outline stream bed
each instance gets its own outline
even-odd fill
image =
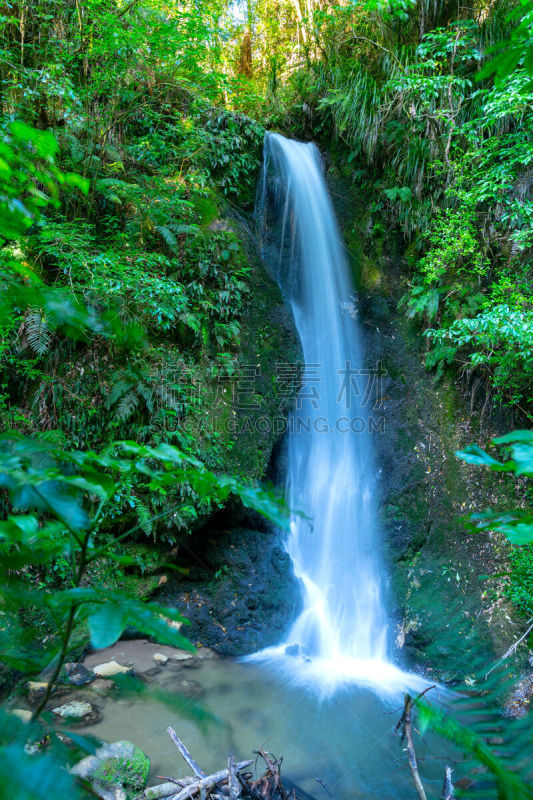
[[[142,695],[126,699],[110,695],[102,699],[103,720],[87,727],[86,732],[106,741],[129,739],[146,752],[152,762],[151,783],[158,783],[157,776],[183,777],[188,769],[167,734],[167,727],[172,726],[205,771],[214,771],[224,764],[230,751],[239,759],[253,758],[253,751],[261,747],[283,759],[282,774],[300,788],[299,800],[305,800],[304,792],[319,800],[329,799],[316,777],[325,783],[334,800],[406,800],[415,795],[406,754],[394,727],[401,714],[402,697],[384,701],[374,692],[354,686],[338,689],[332,697],[320,700],[316,693],[301,686],[288,684],[284,676],[266,665],[215,657],[166,663],[151,679],[152,684],[174,693],[182,680],[189,682],[196,697],[187,698],[182,712]],[[417,753],[426,786],[432,795],[439,797],[445,765],[442,744],[432,737],[417,737]],[[132,653],[144,649],[145,667],[151,650],[168,651],[146,642],[120,642],[115,647],[123,650],[113,656],[125,663],[133,663]],[[200,724],[188,716],[198,706],[213,715],[215,721]],[[89,658],[89,667],[101,657],[101,652]]]

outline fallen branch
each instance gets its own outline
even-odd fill
[[[428,800],[419,774],[412,735],[412,714],[413,702],[410,695],[406,694],[403,714],[394,731],[398,731],[402,727],[402,735],[406,742],[410,769],[417,792],[420,800]]]
[[[233,754],[229,754],[226,768],[208,775],[200,767],[173,729],[169,727],[167,732],[185,761],[194,772],[194,777],[175,778],[163,776],[157,776],[165,782],[147,789],[135,800],[200,800],[240,800],[245,797],[255,800],[289,800],[289,796],[281,783],[280,769],[282,761],[264,750],[254,751],[264,759],[268,770],[259,778],[252,780],[252,772],[248,771],[241,773],[253,764],[252,759],[236,763]],[[297,800],[293,790],[291,797]]]
[[[453,800],[454,796],[454,788],[452,780],[452,771],[450,767],[446,765],[445,771],[445,775],[443,789],[443,800]]]
[[[177,788],[183,788],[183,782],[178,783],[177,781],[172,780],[155,786],[146,788],[142,795],[143,800],[161,800],[168,797],[174,793],[175,793]]]
[[[246,795],[253,798],[255,800],[262,800],[261,795],[251,786],[247,782],[243,777],[237,774],[237,778],[241,787],[241,788]]]
[[[235,766],[234,756],[230,753],[228,757],[228,778],[229,796],[229,800],[238,800],[241,793],[241,789],[239,781],[237,780],[237,776]]]
[[[178,793],[170,796],[168,800],[187,800],[195,794],[212,788],[218,784],[227,780],[229,776],[227,768],[196,781]],[[253,760],[249,760],[235,764],[235,770],[238,772],[253,764]]]
[[[437,688],[436,684],[435,684],[428,687],[424,690],[418,694],[414,701],[412,701],[412,706],[413,708],[424,695],[431,690]]]
[[[184,759],[193,770],[195,775],[200,778],[205,778],[206,774],[199,766],[193,758],[185,746],[177,736],[173,728],[168,726],[167,731],[171,739],[178,749]]]

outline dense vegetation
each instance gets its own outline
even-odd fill
[[[1,140],[0,145],[0,396],[2,521],[0,529],[5,584],[1,638],[10,668],[34,674],[55,654],[57,678],[64,659],[87,629],[96,647],[111,643],[129,622],[172,643],[183,641],[171,624],[180,618],[122,593],[121,571],[136,560],[122,543],[143,534],[174,543],[232,495],[279,521],[284,512],[270,495],[222,472],[242,473],[231,435],[220,430],[216,400],[222,377],[232,383],[241,365],[243,311],[253,289],[239,216],[252,210],[264,129],[274,127],[290,135],[315,139],[332,152],[339,169],[365,202],[364,221],[375,243],[383,242],[385,231],[401,242],[403,287],[398,307],[418,324],[429,370],[464,381],[474,411],[483,422],[499,404],[509,408],[524,427],[533,417],[533,11],[525,1],[502,0],[462,8],[452,3],[402,0],[331,3],[326,0],[248,0],[247,4],[159,0],[24,0],[0,5]],[[510,595],[519,610],[532,613],[532,519],[526,510],[487,514],[476,523],[503,532],[513,544]],[[532,478],[530,435],[500,440],[512,446],[512,460],[501,463],[476,448],[463,455],[471,462]],[[501,797],[530,796],[502,770],[497,778]],[[7,743],[25,734],[7,717],[1,735]],[[41,630],[52,631],[50,648],[34,654],[34,643]],[[36,797],[32,790],[6,785],[5,796]],[[36,786],[44,780],[42,766],[24,764]],[[106,597],[95,591],[103,572],[110,591]],[[0,774],[16,755],[8,748],[3,751]],[[67,779],[58,771],[56,792]],[[28,601],[28,585],[39,583]],[[474,739],[464,749],[477,753]]]

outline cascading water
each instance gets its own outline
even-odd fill
[[[282,645],[259,653],[254,658],[282,658],[285,667],[301,677],[331,685],[348,679],[391,690],[406,681],[388,659],[389,643],[374,501],[374,466],[368,426],[380,376],[377,370],[363,368],[358,325],[347,265],[330,197],[323,178],[320,154],[313,144],[289,140],[277,134],[267,134],[262,178],[258,198],[264,255],[291,305],[305,358],[300,393],[289,423],[287,494],[290,507],[304,513],[292,515],[286,548],[304,588],[303,609]]]

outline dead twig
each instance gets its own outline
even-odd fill
[[[333,797],[327,786],[321,779],[316,777],[315,780],[323,787],[327,794],[330,799],[331,800],[333,800]]]
[[[247,783],[241,775],[237,774],[237,778],[240,784],[243,791],[247,796],[251,797],[255,800],[262,800],[261,795],[252,787]]]
[[[445,771],[445,775],[443,789],[443,800],[453,800],[454,796],[454,788],[452,780],[452,771],[450,767],[446,765]]]
[[[530,618],[527,623],[529,626],[523,635],[511,645],[498,662],[487,672],[485,676],[485,680],[487,680],[488,676],[499,666],[511,655],[515,652],[518,646],[528,635],[533,629],[533,618]]]
[[[235,766],[234,756],[230,753],[228,757],[228,778],[229,796],[229,800],[238,800],[241,793],[240,785],[236,775]]]
[[[193,758],[185,746],[177,736],[173,728],[169,726],[167,731],[171,739],[178,749],[184,759],[191,768],[196,776],[200,778],[205,778],[206,774],[199,766]]]
[[[410,695],[406,693],[404,709],[402,716],[395,728],[396,732],[402,729],[402,736],[406,743],[410,769],[417,792],[420,800],[428,800],[419,774],[414,744],[412,737],[412,709],[414,704]],[[416,698],[415,702],[424,694],[433,686],[428,688]]]
[[[178,793],[170,796],[168,800],[188,800],[195,794],[212,788],[218,784],[228,780],[228,768],[204,777],[183,789]],[[236,763],[235,767],[236,773],[253,764],[252,760]]]

